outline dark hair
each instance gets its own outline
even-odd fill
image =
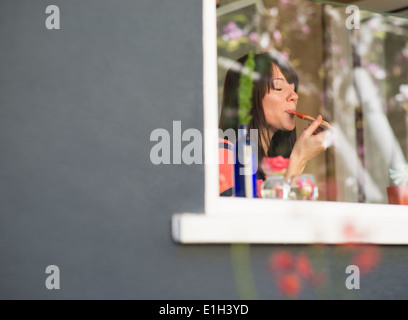
[[[296,130],[288,131],[277,131],[271,139],[269,133],[262,104],[262,100],[266,93],[274,89],[273,72],[273,66],[278,67],[289,83],[295,85],[295,93],[298,89],[298,78],[296,73],[288,61],[276,55],[269,53],[254,54],[255,66],[254,73],[260,76],[253,79],[252,106],[251,112],[252,119],[249,125],[250,129],[258,129],[258,162],[264,157],[274,157],[279,155],[288,158],[290,155],[296,140]],[[238,94],[240,83],[241,70],[249,55],[245,55],[237,60],[234,68],[230,68],[226,75],[224,84],[220,122],[219,128],[224,131],[231,128],[237,133],[238,125]],[[262,147],[262,136],[269,145],[267,145],[267,155]]]

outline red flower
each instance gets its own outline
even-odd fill
[[[287,297],[296,298],[302,289],[302,285],[308,284],[314,287],[320,287],[325,283],[326,277],[324,273],[316,272],[313,268],[309,258],[306,254],[302,253],[298,255],[293,255],[287,250],[283,250],[270,256],[268,263],[269,268],[273,273],[275,277],[275,282],[280,291]]]
[[[292,265],[293,260],[292,256],[289,252],[285,251],[281,252],[271,256],[269,262],[269,267],[273,270],[285,270],[289,269]]]
[[[267,174],[278,173],[283,173],[287,170],[289,163],[289,159],[281,156],[276,156],[278,157],[264,157],[262,160],[261,167],[263,171]]]
[[[301,255],[297,257],[296,262],[296,268],[301,276],[306,279],[309,279],[310,277],[313,273],[313,269],[310,263],[310,262],[309,258],[305,255]]]
[[[360,270],[361,274],[365,274],[369,272],[379,263],[381,258],[381,254],[379,248],[377,247],[364,247],[366,248],[362,248],[360,252],[354,256],[352,260],[352,264],[358,266]]]
[[[301,281],[299,277],[296,273],[292,272],[293,273],[289,273],[285,274],[278,279],[278,286],[279,288],[286,296],[295,297],[298,295],[301,289]]]

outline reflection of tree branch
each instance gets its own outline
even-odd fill
[[[264,1],[258,1],[256,4],[256,8],[259,15],[267,16],[272,17],[274,16],[270,13],[271,12],[267,10],[263,2]]]
[[[367,121],[367,126],[372,134],[374,135],[374,140],[388,166],[395,166],[402,162],[405,162],[405,158],[391,127],[386,115],[380,103],[381,99],[379,96],[374,82],[367,70],[361,66],[361,58],[359,54],[360,51],[358,45],[362,45],[366,44],[358,41],[358,33],[355,33],[354,41],[352,45],[353,49],[354,66],[353,70],[353,80],[355,91],[364,110],[364,116]],[[396,21],[394,17],[388,17],[387,21],[382,25],[386,27],[389,26]],[[364,51],[369,51],[366,47]],[[367,47],[369,43],[366,43]]]
[[[378,186],[372,178],[370,174],[364,167],[357,155],[355,149],[350,144],[343,132],[336,124],[333,124],[333,134],[335,138],[335,152],[338,157],[342,158],[343,162],[347,168],[348,172],[354,172],[354,168],[356,168],[357,172],[361,172],[361,175],[357,175],[357,180],[360,185],[363,185],[365,182],[367,194],[369,192],[370,196],[370,200],[378,202],[384,200],[381,192]]]
[[[261,0],[239,0],[219,7],[218,9],[217,7],[217,16],[219,17],[226,14],[242,9],[256,3]]]
[[[394,34],[399,35],[406,36],[407,33],[406,28],[408,25],[408,20],[404,18],[392,16],[388,16],[377,13],[377,14],[369,12],[370,15],[366,17],[361,19],[361,24],[368,23],[376,19],[380,19],[386,18],[388,23],[380,25],[382,26],[381,31],[387,32],[388,33],[390,32]]]
[[[394,134],[386,115],[382,108],[375,86],[370,76],[366,70],[362,68],[356,68],[354,71],[355,87],[361,98],[361,103],[364,109],[364,113],[368,128],[374,136],[374,140],[377,144],[377,148],[389,167],[394,167],[401,163],[405,163],[406,161],[404,155]]]

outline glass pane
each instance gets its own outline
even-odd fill
[[[359,27],[347,27],[347,22],[354,12],[346,14],[346,7],[303,0],[284,0],[242,1],[220,0],[217,13],[218,79],[219,115],[233,127],[238,117],[238,107],[222,110],[225,79],[228,70],[236,67],[236,60],[250,52],[277,55],[290,63],[296,72],[299,82],[296,111],[315,117],[320,115],[333,126],[327,141],[331,143],[328,149],[308,161],[303,173],[312,174],[318,189],[317,199],[321,201],[363,202],[370,203],[388,203],[387,188],[397,183],[408,183],[408,179],[401,166],[407,163],[408,145],[407,141],[408,129],[408,18],[399,17],[360,10],[360,19],[351,21],[359,23]],[[309,122],[295,117],[297,144]],[[392,179],[389,169],[399,169],[401,175],[399,180]],[[220,180],[232,182],[224,176],[225,172],[220,172]],[[262,170],[260,157],[257,168]],[[224,183],[223,190],[227,187],[228,183]]]

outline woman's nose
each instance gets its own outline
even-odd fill
[[[290,103],[290,101],[297,102],[298,98],[298,94],[293,90],[292,89],[288,95],[287,99]]]

